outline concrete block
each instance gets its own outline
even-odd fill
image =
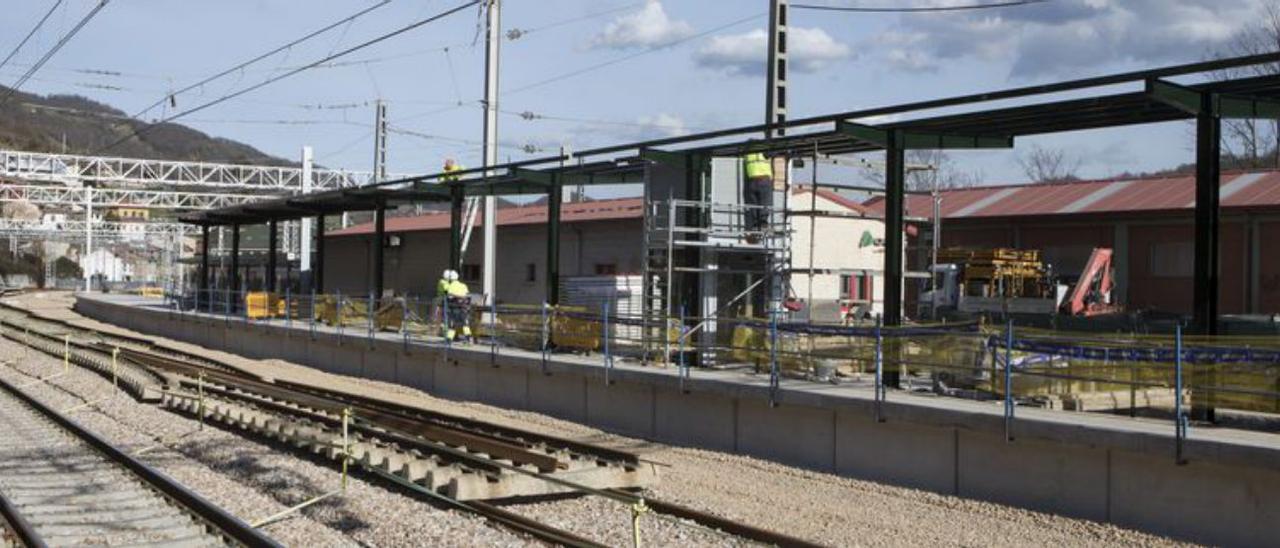
[[[478,364],[474,366],[477,381],[476,392],[477,399],[486,403],[512,409],[528,409],[528,376],[532,373],[524,368],[496,367],[486,364]]]
[[[331,373],[347,375],[358,375],[362,365],[363,360],[360,349],[349,344],[339,345],[329,344],[317,341],[309,345],[309,357],[307,363],[312,366]]]
[[[300,335],[295,333],[281,341],[281,353],[279,358],[293,363],[302,364],[307,364],[309,356],[309,347],[311,343],[311,339],[305,335]]]
[[[936,427],[893,421],[878,423],[869,415],[842,411],[837,413],[836,428],[836,452],[835,471],[843,475],[943,493],[953,494],[955,490],[955,435],[953,429]]]
[[[394,382],[396,377],[397,357],[397,353],[381,351],[379,350],[366,350],[362,352],[363,356],[363,364],[360,375],[361,377],[376,380],[388,382]]]
[[[411,354],[399,354],[397,357],[395,382],[427,392],[434,392],[434,385],[435,369],[439,358],[432,352],[417,349]]]
[[[654,416],[654,437],[663,442],[730,452],[734,451],[735,419],[734,399],[717,394],[698,392],[684,393],[677,389],[656,388]]]
[[[959,495],[1051,513],[1101,521],[1107,520],[1107,453],[1103,449],[1026,439],[1016,439],[1010,444],[1003,436],[990,433],[960,430],[957,457]]]
[[[655,403],[654,388],[646,385],[626,384],[616,383],[608,386],[602,379],[584,379],[586,390],[586,408],[587,424],[604,429],[640,437],[652,437],[654,430],[654,407]]]
[[[767,401],[751,400],[741,400],[738,405],[737,436],[737,450],[741,453],[822,471],[834,470],[835,416],[834,411],[797,406],[770,407]]]
[[[1230,546],[1254,546],[1275,545],[1277,538],[1276,528],[1280,520],[1280,473],[1256,469],[1238,468],[1193,460],[1183,466],[1174,464],[1173,449],[1171,445],[1167,459],[1124,452],[1112,452],[1111,459],[1110,492],[1111,522],[1124,527],[1135,528],[1206,544]]]
[[[432,393],[441,396],[454,399],[475,400],[477,395],[477,377],[476,368],[481,367],[490,367],[486,364],[482,366],[466,360],[454,354],[442,354],[436,362],[434,374],[434,385]]]
[[[586,402],[584,382],[582,377],[570,375],[546,375],[537,370],[529,370],[528,378],[529,392],[529,406],[530,410],[546,413],[563,419],[584,422],[586,418]]]

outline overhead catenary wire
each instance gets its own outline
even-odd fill
[[[393,0],[384,0],[380,2],[280,46],[234,66],[175,91],[139,111],[133,115],[134,119],[171,100],[170,98],[190,91],[235,72],[316,37],[369,13],[390,3]]]
[[[508,96],[517,93],[540,87],[567,79],[643,56],[655,52],[673,48],[686,43],[703,38],[714,33],[766,16],[766,13],[758,13],[750,16],[734,20],[729,22],[669,43],[651,47],[641,51],[625,55],[550,77],[508,90],[503,90],[503,94]]]
[[[1044,3],[1049,0],[1014,0],[1010,1],[959,5],[935,6],[901,7],[875,7],[841,6],[806,4],[790,4],[790,8],[824,11],[855,12],[868,13],[913,13],[946,12],[975,10],[1012,7]]]
[[[155,124],[134,130],[129,134],[99,149],[95,154],[111,149],[133,138],[143,134],[160,124],[167,123],[251,92],[309,69],[315,66],[366,48],[444,18],[458,12],[479,4],[481,0],[471,0],[460,5],[409,24],[336,53],[328,55],[311,63],[272,77],[258,83],[166,117]]]
[[[555,21],[541,25],[532,27],[525,29],[517,28],[513,28],[507,31],[506,36],[508,40],[517,40],[535,32],[543,31],[578,22],[592,19],[609,15],[643,5],[647,2],[634,2],[603,10],[571,18]]]
[[[0,68],[3,68],[27,43],[47,21],[62,3],[65,0],[57,0],[37,23],[28,33],[0,63]]]
[[[4,96],[0,98],[0,108],[4,105],[30,78],[77,34],[108,4],[110,0],[101,0],[66,33],[54,45],[51,49],[35,63],[28,70],[17,82],[8,89]]]

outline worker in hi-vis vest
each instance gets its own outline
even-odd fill
[[[745,215],[745,230],[755,231],[747,236],[748,242],[755,243],[759,241],[768,224],[770,213],[768,208],[772,208],[773,194],[773,175],[772,162],[761,153],[748,153],[743,158],[745,178],[744,177],[743,200],[744,204],[750,206],[764,206],[747,208]]]
[[[437,287],[437,293],[446,312],[442,326],[443,336],[449,340],[456,340],[459,330],[465,339],[471,340],[472,334],[469,324],[471,305],[468,286],[463,282],[459,280],[459,274],[451,269],[446,269]]]
[[[441,177],[441,181],[446,182],[450,182],[457,181],[459,177],[454,173],[465,169],[465,167],[458,163],[452,158],[446,158],[444,162],[443,169],[445,175]]]

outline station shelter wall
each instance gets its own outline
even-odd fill
[[[601,273],[636,274],[641,272],[643,244],[640,219],[562,223],[560,245],[560,276],[592,275]],[[536,304],[546,299],[546,228],[542,224],[498,227],[497,286],[499,303]],[[434,295],[436,284],[448,261],[449,232],[444,230],[397,233],[401,245],[384,249],[385,288],[399,294],[429,297]],[[369,292],[373,257],[372,234],[330,236],[326,241],[325,266],[326,289],[364,296]],[[482,292],[483,232],[478,226],[474,231],[463,261],[463,275],[473,293]]]

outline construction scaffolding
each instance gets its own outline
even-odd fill
[[[714,350],[728,342],[729,333],[718,331],[718,317],[749,318],[780,313],[790,264],[791,230],[786,204],[789,178],[783,169],[774,180],[772,206],[752,204],[744,200],[744,176],[739,156],[666,157],[650,164],[645,184],[643,286],[643,359],[667,363],[685,348],[696,346],[704,350],[680,358],[704,366],[715,366],[721,359]],[[775,165],[787,165],[780,157]]]

